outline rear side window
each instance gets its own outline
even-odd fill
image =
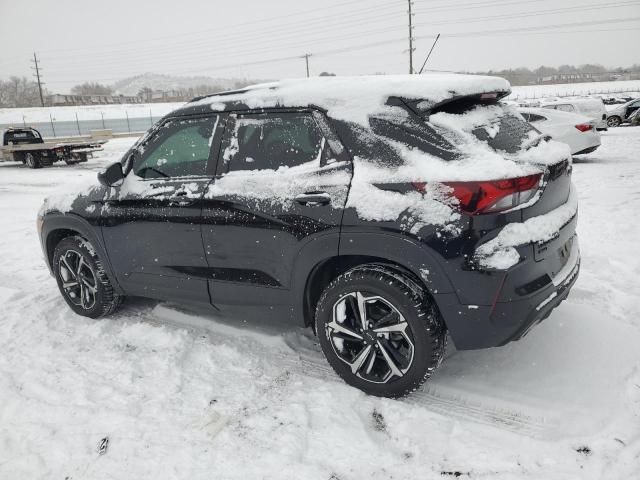
[[[223,172],[242,170],[276,170],[280,167],[291,167],[316,160],[320,160],[325,142],[319,128],[311,114],[301,113],[270,113],[266,114],[240,115],[235,118],[234,125],[227,131],[222,158],[224,162]]]
[[[136,175],[143,178],[159,178],[206,175],[211,139],[216,117],[208,117],[199,119],[181,120],[172,120],[161,126],[146,144],[142,145],[144,152],[141,156],[135,159],[133,170]]]

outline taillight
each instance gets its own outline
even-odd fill
[[[452,189],[451,193],[458,201],[460,210],[468,214],[478,214],[498,212],[513,208],[527,202],[533,198],[539,187],[542,174],[536,174],[528,176],[508,179],[487,181],[451,182],[442,182]],[[415,189],[422,192],[426,191],[427,183],[412,183]]]
[[[582,124],[575,125],[575,128],[582,132],[585,132],[590,130],[594,127],[590,124],[586,123],[582,123]]]

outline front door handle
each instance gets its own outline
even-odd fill
[[[329,204],[331,201],[331,197],[328,193],[324,192],[307,192],[298,195],[293,199],[299,204],[307,206],[320,206]]]

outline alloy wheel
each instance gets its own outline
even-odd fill
[[[82,254],[75,250],[67,250],[59,257],[58,267],[60,278],[62,282],[62,288],[65,294],[73,304],[79,306],[85,310],[89,310],[95,306],[98,287],[96,277],[94,272]]]
[[[387,383],[404,376],[412,364],[415,349],[411,329],[403,316],[393,304],[383,297],[365,292],[355,291],[342,296],[333,306],[331,322],[326,324],[327,335],[336,355],[350,367],[352,373],[363,380],[375,383]]]
[[[615,127],[619,126],[621,122],[620,121],[619,117],[615,116],[614,116],[607,118],[607,126],[610,127]]]

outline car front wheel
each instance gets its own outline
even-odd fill
[[[53,259],[53,268],[55,277],[64,299],[75,313],[92,318],[96,318],[107,315],[115,311],[120,304],[122,299],[116,294],[110,281],[103,270],[101,261],[92,245],[82,237],[75,236],[65,238],[59,242],[55,249]]]
[[[419,284],[411,278],[384,265],[368,264],[351,269],[333,280],[322,294],[316,309],[316,329],[322,350],[331,366],[347,383],[373,395],[388,397],[401,397],[413,391],[426,381],[440,363],[446,346],[446,330],[434,303]]]

